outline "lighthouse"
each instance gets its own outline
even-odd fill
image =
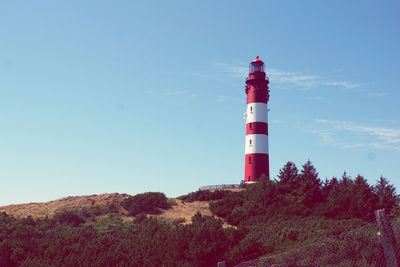
[[[264,70],[264,62],[257,57],[249,64],[249,75],[246,80],[245,91],[247,95],[246,124],[245,153],[245,172],[244,183],[252,183],[258,181],[261,175],[265,174],[269,179],[269,163],[268,140],[268,120],[269,80]]]

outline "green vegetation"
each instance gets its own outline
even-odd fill
[[[174,225],[152,218],[141,216],[132,223],[124,223],[116,216],[110,216],[96,222],[95,226],[85,225],[76,228],[74,224],[60,224],[56,220],[42,219],[35,221],[29,219],[17,220],[3,213],[0,216],[0,266],[119,266],[212,266],[216,262],[223,259],[226,250],[232,249],[235,242],[234,229],[223,229],[221,221],[211,217],[204,217],[198,214],[192,218],[193,223],[189,225]]]
[[[164,194],[150,192],[127,198],[121,205],[134,217],[133,222],[124,222],[117,213],[118,207],[111,205],[104,210],[93,207],[70,211],[61,211],[52,218],[34,220],[30,217],[22,219],[16,219],[4,213],[0,214],[0,266],[216,266],[217,262],[225,260],[230,266],[265,255],[272,255],[305,245],[358,228],[373,220],[373,211],[382,207],[393,216],[399,216],[399,200],[394,187],[382,176],[375,186],[370,186],[360,174],[354,180],[344,173],[341,179],[334,178],[321,182],[314,167],[309,160],[299,172],[294,164],[289,162],[281,169],[276,181],[262,177],[258,183],[247,186],[244,190],[236,192],[226,191],[198,191],[179,198],[184,201],[210,201],[210,211],[235,227],[224,227],[221,219],[202,215],[198,212],[191,220],[191,224],[181,224],[186,220],[178,219],[171,223],[146,216],[145,214],[157,214],[162,209],[169,209],[173,203],[166,198]],[[378,257],[379,251],[362,252],[356,247],[352,250],[334,251],[321,260],[324,266],[339,266],[346,253],[358,255],[366,262],[371,262],[373,257]],[[362,232],[356,236],[357,242],[371,242]],[[338,238],[338,242],[344,242],[344,238]],[[96,221],[90,220],[99,215]],[[314,257],[311,250],[309,257]]]
[[[42,209],[38,211],[37,214],[42,216],[47,215],[48,215],[48,210],[44,209]]]
[[[132,216],[136,216],[138,214],[143,213],[152,214],[156,214],[160,213],[160,209],[167,209],[171,207],[171,205],[164,193],[154,192],[149,192],[141,194],[129,197],[122,202],[122,207],[129,211]]]
[[[70,211],[62,211],[54,215],[55,220],[59,223],[69,225],[73,227],[77,227],[85,222],[85,220],[80,216],[74,212]]]
[[[340,180],[333,178],[322,183],[313,165],[308,160],[299,174],[294,163],[288,162],[280,171],[277,182],[261,177],[259,183],[248,186],[244,191],[225,194],[221,199],[211,202],[210,208],[213,213],[223,218],[230,224],[238,226],[256,218],[267,218],[301,216],[319,216],[324,218],[337,220],[357,218],[366,221],[374,220],[374,210],[384,208],[388,214],[397,215],[399,200],[394,188],[385,178],[381,177],[376,186],[370,186],[364,178],[359,175],[353,180],[345,172]]]

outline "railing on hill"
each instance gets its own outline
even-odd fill
[[[223,184],[219,185],[214,185],[202,186],[198,189],[202,191],[205,190],[214,190],[231,189],[240,188],[240,185],[238,184]]]

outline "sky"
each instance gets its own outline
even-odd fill
[[[360,174],[373,186],[382,174],[399,189],[400,137],[400,48],[400,1],[317,1],[144,1],[0,1],[0,205],[46,201],[68,196],[98,194],[115,192],[133,194],[151,191],[161,191],[171,198],[194,191],[205,185],[239,183],[244,177],[244,156],[246,95],[244,89],[249,64],[257,55],[265,62],[267,75],[270,79],[269,148],[271,178],[275,178],[287,161],[293,161],[299,169],[310,159],[322,180],[342,176],[344,171],[353,178]]]

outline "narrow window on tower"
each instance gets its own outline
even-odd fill
[[[251,181],[251,176],[249,176],[248,179],[248,181]]]
[[[250,123],[249,128],[252,129],[252,123]]]
[[[251,164],[252,163],[251,158],[251,156],[249,156],[249,163]]]
[[[249,143],[250,147],[252,144],[252,140],[250,138]]]
[[[254,112],[253,111],[252,106],[250,106],[250,113]]]

